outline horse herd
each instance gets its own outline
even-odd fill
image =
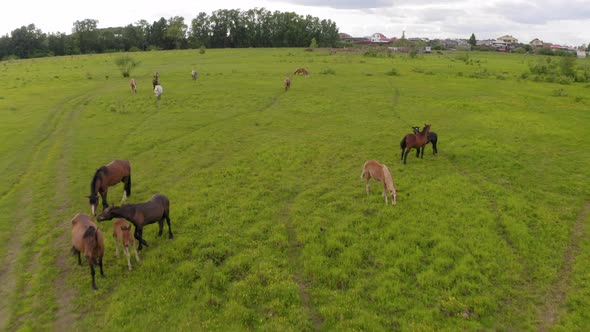
[[[115,160],[108,164],[100,167],[95,172],[90,184],[90,194],[88,198],[91,208],[92,216],[81,213],[76,214],[71,221],[72,233],[72,252],[78,256],[78,264],[81,265],[81,254],[83,253],[89,265],[92,278],[92,288],[96,290],[95,275],[95,266],[99,266],[101,275],[103,275],[104,237],[93,219],[94,215],[98,222],[115,219],[113,226],[113,236],[115,240],[116,254],[119,258],[119,252],[118,248],[120,242],[127,260],[129,270],[133,269],[130,260],[129,247],[133,248],[137,262],[141,261],[137,252],[149,244],[143,239],[143,227],[156,222],[159,222],[159,236],[163,233],[164,219],[168,224],[169,239],[173,238],[170,221],[169,212],[170,203],[167,197],[161,194],[155,194],[146,202],[134,204],[126,204],[119,206],[109,206],[107,200],[108,188],[122,182],[124,186],[122,201],[126,200],[131,194],[131,167],[128,160]],[[102,201],[103,212],[97,216],[96,212],[99,201],[99,194]],[[134,238],[138,240],[139,244],[136,250],[134,244]],[[135,228],[132,236],[130,221]]]
[[[122,182],[124,187],[122,203],[131,195],[131,166],[128,160],[115,160],[110,163],[99,167],[93,175],[90,186],[90,194],[87,198],[91,207],[92,216],[81,213],[76,214],[71,221],[72,231],[72,252],[78,256],[78,264],[81,265],[81,254],[83,253],[89,265],[92,278],[92,288],[96,290],[95,275],[95,266],[99,267],[103,277],[104,236],[93,219],[93,215],[98,222],[115,219],[113,226],[113,236],[115,240],[116,257],[119,257],[119,246],[120,244],[127,259],[128,269],[132,269],[130,258],[129,247],[133,248],[137,262],[141,262],[137,251],[149,245],[143,238],[143,226],[158,222],[159,226],[159,237],[163,232],[164,220],[167,224],[169,239],[173,238],[170,221],[170,203],[167,197],[161,194],[155,194],[146,202],[134,204],[126,204],[119,206],[109,206],[107,199],[108,188]],[[397,194],[391,172],[387,166],[375,160],[367,160],[363,166],[361,177],[365,182],[366,192],[369,196],[371,178],[383,184],[383,195],[387,206],[389,195],[391,199],[391,204],[395,207],[397,200]],[[437,154],[437,133],[430,131],[431,124],[425,124],[421,131],[419,127],[412,127],[413,132],[404,136],[400,143],[401,153],[401,159],[406,165],[408,155],[412,148],[416,148],[416,157],[423,158],[425,146],[431,142],[433,149],[433,154]],[[159,74],[155,71],[153,81],[154,92],[159,100],[163,90],[159,82]],[[304,68],[298,68],[292,75],[303,74],[309,77],[309,72]],[[96,212],[101,195],[103,211],[97,217]],[[133,93],[137,92],[136,81],[131,78],[130,85]],[[290,87],[292,78],[288,77],[284,83],[286,92]],[[194,69],[191,74],[194,81],[198,78],[197,73]],[[130,222],[135,227],[132,235]],[[139,242],[136,250],[134,238]]]

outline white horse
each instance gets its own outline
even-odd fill
[[[196,80],[198,77],[197,71],[196,70],[192,70],[191,77],[192,75],[193,80]]]
[[[158,100],[159,100],[163,92],[163,89],[161,85],[156,85],[154,89],[154,92]]]

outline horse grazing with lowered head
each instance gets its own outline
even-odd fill
[[[154,93],[156,96],[158,100],[159,100],[163,92],[163,89],[161,85],[155,85],[154,92]]]
[[[435,155],[438,153],[437,146],[437,142],[438,138],[436,133],[432,131],[430,131],[428,135],[428,140],[426,144],[431,143],[432,145],[433,151],[433,155]],[[418,134],[420,132],[420,128],[418,127],[412,127],[413,129],[414,134]],[[417,149],[417,158],[418,156],[419,151]]]
[[[193,80],[197,80],[198,76],[198,74],[196,70],[192,70],[191,75],[193,79]]]
[[[135,79],[131,79],[130,82],[131,91],[134,93],[137,93],[136,85],[136,81]]]
[[[290,78],[286,78],[284,81],[284,84],[285,92],[288,91],[291,85],[291,80]]]
[[[310,75],[308,71],[303,67],[299,68],[297,68],[294,72],[293,74],[295,75],[299,74],[303,74],[307,77],[311,76]]]
[[[430,124],[426,124],[422,132],[415,134],[408,134],[401,140],[400,145],[401,151],[402,149],[401,156],[401,160],[403,160],[403,163],[406,164],[407,156],[412,148],[416,148],[419,153],[421,148],[421,158],[423,158],[424,147],[428,140],[428,135],[430,131]]]
[[[102,233],[89,215],[77,213],[71,221],[72,231],[72,253],[77,254],[78,258],[78,264],[82,266],[81,257],[81,253],[83,253],[89,265],[92,278],[92,287],[95,291],[97,289],[95,281],[95,266],[99,266],[101,275],[104,276],[103,267],[104,245],[104,239]]]
[[[167,223],[169,232],[169,238],[173,239],[169,215],[169,201],[166,196],[159,194],[155,194],[147,202],[135,204],[126,204],[119,207],[115,206],[109,207],[102,212],[97,218],[99,222],[106,220],[110,220],[114,218],[123,218],[131,222],[135,227],[134,237],[139,241],[138,250],[142,250],[143,245],[148,246],[148,243],[143,239],[142,235],[144,226],[157,222],[159,223],[159,231],[158,235],[161,236],[163,231],[164,219]]]
[[[386,206],[388,201],[387,194],[391,195],[392,205],[396,205],[396,201],[397,193],[394,184],[392,175],[390,171],[386,165],[382,164],[375,160],[367,160],[364,165],[361,174],[361,178],[366,181],[366,189],[367,195],[369,195],[370,185],[369,181],[372,178],[383,183],[383,195],[385,199]]]
[[[117,259],[119,256],[119,243],[121,244],[124,253],[127,259],[128,267],[129,271],[133,270],[130,262],[130,258],[129,247],[132,247],[134,251],[136,260],[139,264],[140,261],[137,250],[134,245],[134,238],[130,231],[131,230],[131,226],[125,219],[119,218],[114,221],[113,227],[113,237],[115,241],[116,253]]]
[[[125,201],[131,194],[131,169],[129,161],[125,160],[115,160],[110,163],[97,169],[91,181],[90,188],[89,202],[91,206],[92,214],[96,216],[96,209],[98,205],[98,193],[102,198],[103,209],[108,208],[107,198],[108,188],[122,182],[124,183],[124,191],[122,201]]]

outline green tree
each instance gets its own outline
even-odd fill
[[[97,50],[98,46],[98,35],[97,26],[100,21],[93,19],[85,19],[81,21],[75,21],[73,25],[73,32],[75,44],[81,53],[89,53]]]
[[[209,16],[205,12],[200,12],[191,22],[191,28],[189,34],[189,42],[191,46],[196,48],[202,46],[209,47],[210,43],[211,33]]]
[[[315,37],[313,37],[309,46],[309,48],[317,48],[318,46],[317,42]]]
[[[473,32],[469,39],[469,41],[468,41],[471,46],[476,46],[477,43],[476,38],[474,34]]]
[[[184,48],[186,39],[187,26],[184,22],[184,18],[180,16],[173,16],[168,21],[168,27],[165,32],[165,36],[167,43],[167,49],[179,49]]]

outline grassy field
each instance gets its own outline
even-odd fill
[[[540,56],[486,53],[448,53],[411,57],[403,55],[369,57],[359,53],[304,52],[301,48],[221,50],[132,53],[141,63],[133,73],[139,92],[134,95],[114,64],[116,54],[0,62],[0,173],[0,328],[9,331],[137,331],[256,330],[277,331],[392,330],[413,331],[500,330],[583,331],[590,327],[590,228],[590,171],[590,152],[586,143],[590,128],[590,85],[534,82],[521,77]],[[115,159],[130,159],[133,177],[131,202],[141,202],[158,192],[170,197],[173,240],[157,236],[157,225],[148,226],[143,233],[150,246],[139,252],[142,262],[129,272],[124,257],[116,259],[111,220],[99,225],[106,238],[105,278],[97,277],[98,292],[91,289],[89,269],[70,254],[70,219],[78,212],[89,213],[89,183],[96,168]],[[359,173],[366,159],[376,159],[390,166],[398,191],[398,206],[384,206],[379,184],[374,181],[368,197]],[[411,127],[430,123],[439,136],[438,156],[427,146],[424,159],[409,155],[407,165],[401,164],[399,142]],[[310,69],[311,77],[294,76],[291,91],[283,92],[282,80],[300,65]],[[151,91],[151,73],[159,71],[164,94],[158,102]],[[118,204],[124,187],[120,185],[109,190],[110,201]],[[194,67],[200,72],[198,82],[189,77]]]

